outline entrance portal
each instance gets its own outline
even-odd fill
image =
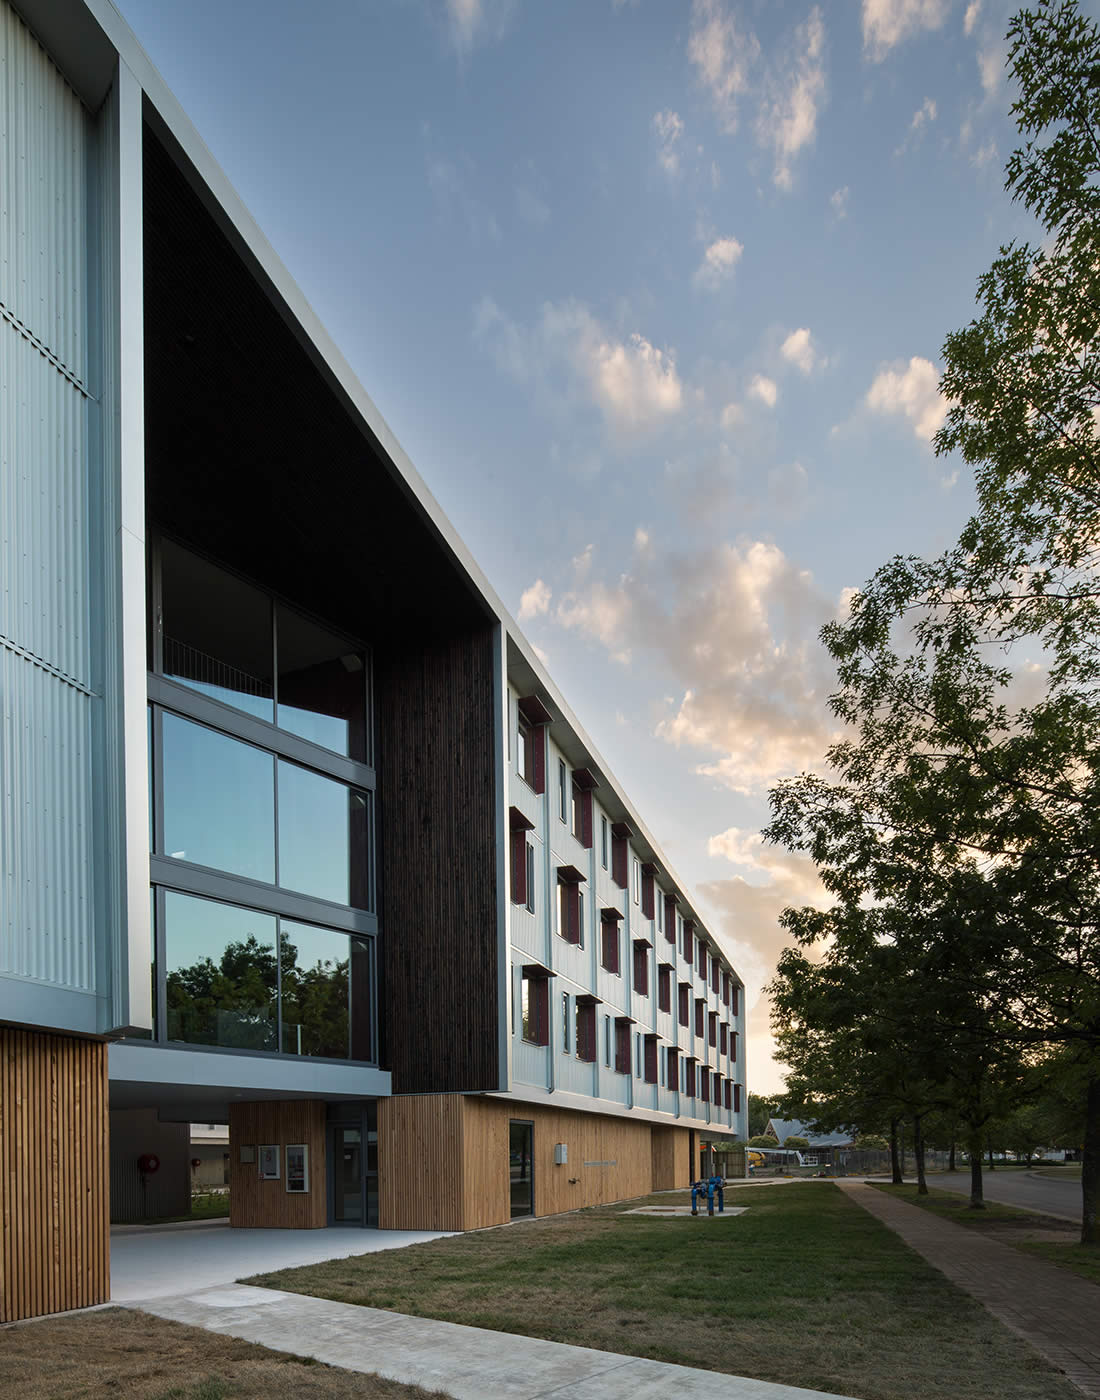
[[[329,1217],[331,1223],[339,1225],[360,1225],[377,1229],[378,1210],[377,1110],[374,1101],[363,1105],[330,1105],[329,1140]]]

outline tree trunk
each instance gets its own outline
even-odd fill
[[[947,1171],[953,1173],[957,1171],[956,1162],[956,1144],[953,1138],[950,1144],[949,1159]]]
[[[925,1161],[924,1142],[921,1125],[923,1115],[914,1115],[913,1123],[914,1127],[914,1149],[918,1187],[918,1194],[927,1195],[928,1191],[925,1174]]]
[[[1100,1077],[1092,1077],[1088,1084],[1082,1170],[1082,1224],[1081,1243],[1095,1246],[1100,1244],[1100,1229],[1097,1218],[1097,1200],[1100,1193]]]
[[[973,1133],[968,1141],[971,1175],[971,1191],[969,1209],[984,1209],[982,1170],[982,1142],[980,1133]]]
[[[993,1171],[995,1170],[993,1145],[991,1139],[988,1141],[988,1170]]]
[[[890,1125],[890,1141],[892,1184],[903,1184],[903,1173],[899,1154],[898,1119],[892,1119]]]

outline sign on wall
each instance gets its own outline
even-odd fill
[[[308,1146],[304,1144],[293,1144],[286,1147],[286,1191],[292,1193],[309,1193],[308,1173]]]
[[[277,1180],[280,1176],[280,1147],[276,1144],[268,1144],[259,1146],[259,1175],[261,1180]]]

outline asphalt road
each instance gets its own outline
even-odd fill
[[[983,1194],[987,1200],[1038,1210],[1080,1222],[1082,1211],[1080,1179],[1060,1180],[1034,1176],[1024,1171],[998,1169],[992,1172],[983,1171]],[[968,1196],[970,1191],[969,1167],[965,1167],[956,1174],[938,1173],[929,1175],[929,1184],[935,1188],[955,1191]]]

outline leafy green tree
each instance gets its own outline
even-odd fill
[[[778,1145],[775,1139],[765,1134],[758,1134],[749,1138],[746,1145],[751,1148],[776,1148]]]
[[[784,1140],[782,1147],[799,1151],[804,1151],[808,1150],[810,1145],[809,1139],[801,1135],[789,1135]]]
[[[1084,1144],[1082,1241],[1096,1244],[1100,1151],[1100,520],[1100,30],[1073,3],[1044,0],[1011,22],[1009,63],[1020,94],[1013,110],[1023,142],[1007,164],[1007,188],[1039,221],[1041,242],[1007,244],[978,284],[979,315],[945,342],[942,390],[952,405],[936,451],[957,452],[975,469],[978,508],[954,547],[936,560],[895,559],[878,571],[854,602],[848,618],[825,629],[824,639],[838,665],[839,689],[831,704],[850,734],[831,750],[829,778],[803,776],[773,793],[772,839],[812,854],[842,912],[877,904],[896,910],[898,944],[918,949],[955,991],[940,1019],[949,1019],[956,1045],[969,1043],[970,1093],[961,1093],[974,1162],[981,1134],[1001,1111],[989,1089],[1004,1081],[995,1064],[1063,1047],[1079,1071]],[[1025,686],[1011,664],[1025,644],[1040,668]]]
[[[779,1098],[764,1096],[749,1092],[748,1098],[748,1127],[750,1135],[760,1135],[764,1133],[770,1119],[779,1116]]]

